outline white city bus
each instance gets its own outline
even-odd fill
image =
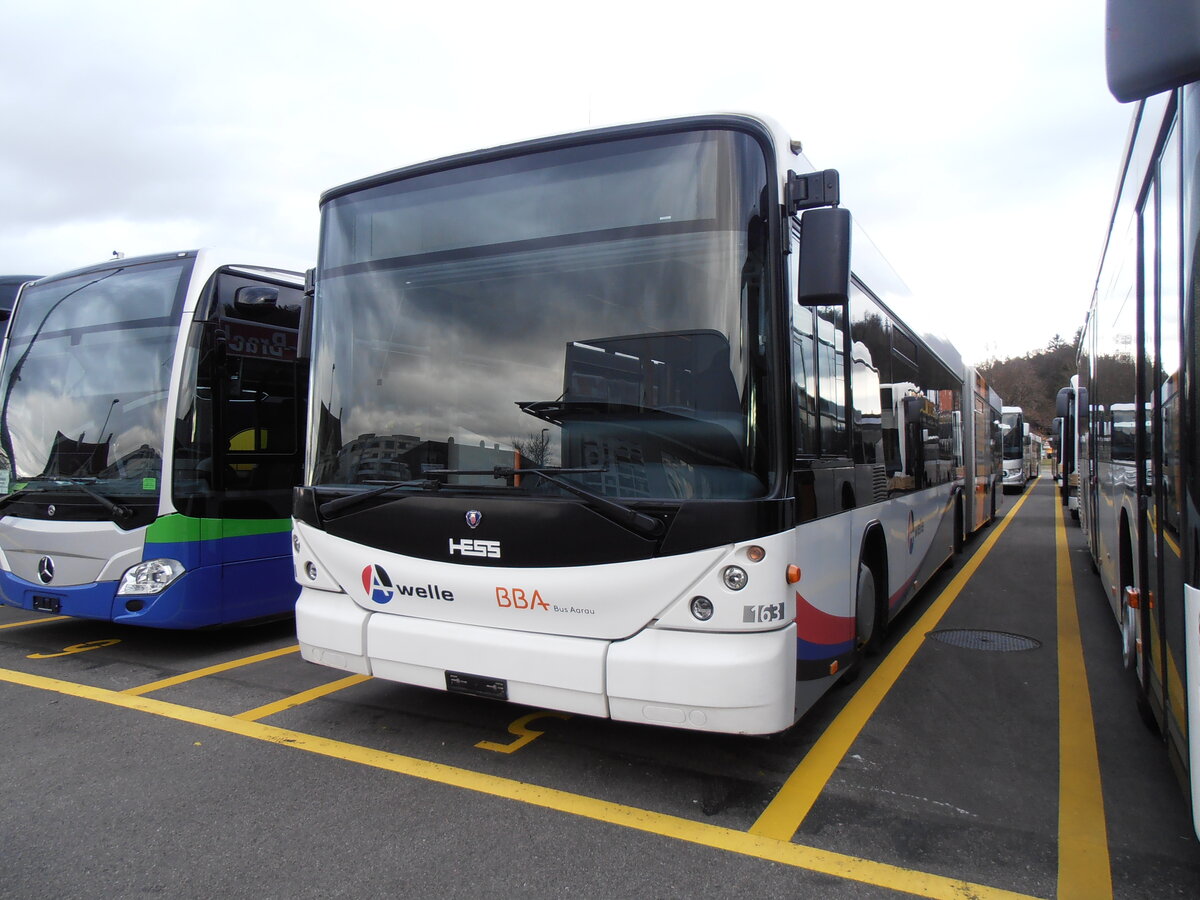
[[[1026,448],[1025,457],[1027,482],[1038,478],[1043,451],[1043,438],[1032,431],[1027,431],[1026,438]],[[1026,428],[1030,428],[1027,423]]]
[[[1031,448],[1029,425],[1025,422],[1023,410],[1020,406],[1004,406],[1002,410],[1003,486],[1005,492],[1022,492],[1030,478],[1029,456]]]
[[[877,648],[890,621],[950,556],[965,530],[964,490],[974,496],[961,453],[964,366],[954,347],[907,324],[916,304],[867,239],[856,233],[838,200],[836,171],[816,172],[781,130],[759,118],[724,114],[613,128],[470,153],[390,172],[331,190],[322,197],[307,484],[296,492],[294,536],[299,644],[306,660],[395,681],[613,719],[725,732],[766,733],[784,730],[867,651]]]
[[[1061,505],[1066,507],[1074,520],[1079,520],[1079,491],[1080,481],[1079,462],[1082,445],[1086,444],[1087,434],[1080,430],[1080,409],[1086,409],[1086,389],[1081,394],[1078,375],[1072,375],[1069,384],[1059,390],[1056,399],[1056,416],[1054,423],[1058,448],[1057,465]]]
[[[1002,399],[978,370],[969,366],[966,370],[963,402],[965,487],[964,498],[966,534],[973,533],[991,521],[996,515],[1002,480]]]
[[[1108,83],[1119,100],[1138,100],[1122,165],[1106,244],[1080,346],[1078,383],[1080,510],[1090,550],[1121,633],[1124,665],[1134,674],[1143,715],[1161,733],[1170,757],[1191,796],[1194,825],[1200,835],[1200,515],[1200,437],[1197,324],[1200,215],[1200,3],[1169,3],[1109,3]]]

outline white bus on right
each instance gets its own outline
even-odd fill
[[[1142,716],[1160,733],[1190,798],[1194,824],[1200,834],[1200,411],[1200,348],[1196,332],[1200,262],[1200,2],[1172,0],[1107,0],[1107,62],[1109,87],[1118,101],[1136,102],[1102,259],[1080,346],[1076,407],[1079,417],[1078,476],[1081,523],[1122,636],[1123,662],[1136,679]]]

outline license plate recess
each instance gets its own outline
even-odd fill
[[[59,613],[61,610],[61,599],[53,596],[35,594],[31,596],[33,610],[54,613]]]
[[[492,678],[453,671],[445,671],[446,691],[491,699],[507,700],[507,681],[503,679]]]

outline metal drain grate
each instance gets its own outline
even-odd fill
[[[929,632],[926,636],[947,644],[967,649],[1007,652],[1037,649],[1042,643],[1034,638],[1006,632],[974,629],[946,629]]]

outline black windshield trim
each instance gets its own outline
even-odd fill
[[[717,219],[704,219],[619,227],[518,241],[481,245],[352,263],[322,270],[321,277],[335,277],[437,264],[507,256],[517,253],[549,250],[666,235],[717,233],[724,230]]]
[[[770,162],[774,161],[773,143],[768,124],[752,116],[741,114],[718,114],[659,120],[633,125],[623,125],[520,142],[480,151],[470,151],[366,177],[325,191],[320,198],[319,205],[323,207],[327,204],[354,194],[417,177],[475,165],[528,156],[548,151],[597,146],[607,143],[647,137],[683,135],[708,131],[732,131],[750,135],[761,145]]]

